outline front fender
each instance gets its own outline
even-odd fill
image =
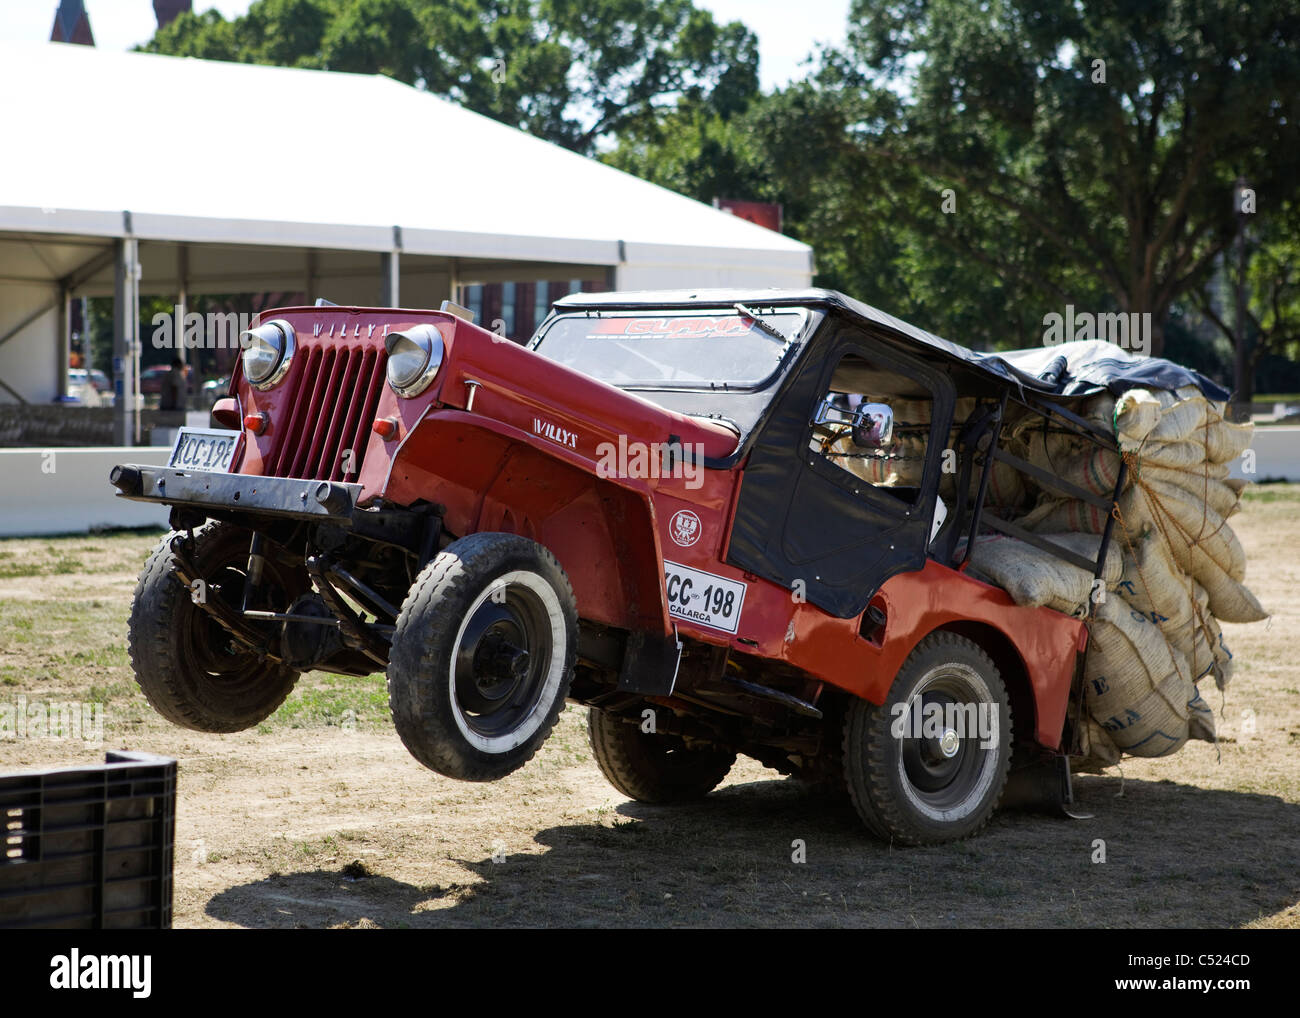
[[[661,586],[661,554],[651,489],[643,479],[597,477],[590,462],[571,449],[540,441],[517,427],[475,413],[452,409],[435,409],[426,414],[394,452],[381,495],[406,506],[422,499],[443,505],[445,529],[458,536],[485,531],[516,533],[544,544],[556,555],[571,580],[582,617],[620,628],[666,636],[673,632]]]

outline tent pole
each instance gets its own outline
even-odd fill
[[[318,286],[318,268],[316,252],[308,249],[305,253],[306,268],[305,275],[304,304],[312,304],[316,298]]]
[[[175,311],[177,319],[172,330],[176,348],[175,354],[182,362],[188,364],[189,360],[187,348],[183,338],[184,328],[188,305],[189,245],[181,244],[178,250],[178,265],[179,289]]]
[[[400,252],[395,250],[381,255],[381,278],[380,307],[393,308],[400,306]]]
[[[72,294],[68,288],[62,287],[59,309],[58,341],[56,347],[56,376],[57,384],[56,395],[61,399],[68,395],[68,378],[71,344],[71,308]]]
[[[138,347],[137,299],[139,283],[137,276],[138,264],[138,242],[132,237],[115,240],[114,335],[113,347],[114,409],[113,440],[115,445],[128,446],[137,441],[140,421],[138,376],[136,370]]]

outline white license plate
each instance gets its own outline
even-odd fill
[[[733,634],[737,632],[746,588],[746,584],[664,560],[667,601],[671,617],[721,630]]]
[[[180,428],[167,465],[171,468],[194,471],[229,472],[241,433],[212,429]]]

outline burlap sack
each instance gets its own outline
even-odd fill
[[[1225,689],[1233,676],[1235,665],[1234,656],[1227,644],[1218,621],[1208,610],[1202,610],[1194,624],[1186,630],[1171,634],[1171,643],[1187,657],[1196,682],[1207,676],[1212,677],[1218,690]],[[1204,608],[1208,595],[1204,601],[1198,597],[1198,603]],[[1198,592],[1204,596],[1204,590],[1197,584]]]
[[[1102,534],[1109,514],[1103,509],[1078,501],[1061,498],[1044,498],[1017,523],[1034,533],[1053,533],[1070,531],[1098,535]]]
[[[1070,759],[1071,770],[1075,772],[1099,773],[1119,762],[1123,755],[1109,735],[1085,710],[1081,719],[1076,708],[1076,697],[1072,695],[1067,708],[1067,715],[1078,735],[1077,745],[1071,748],[1077,752]]]
[[[850,429],[846,427],[843,434],[824,448],[823,453],[831,462],[872,485],[890,487],[919,487],[924,471],[926,440],[921,436],[896,434],[889,447],[879,450],[864,450],[853,443]]]
[[[1158,533],[1147,532],[1126,541],[1121,534],[1111,542],[1122,546],[1122,576],[1116,590],[1129,604],[1161,628],[1167,636],[1189,627],[1194,619],[1193,589],[1195,581],[1176,567],[1171,560],[1168,545]]]
[[[1031,493],[1020,472],[1000,461],[993,464],[984,505],[1006,516],[1016,516],[1025,506]],[[939,494],[950,507],[957,488],[957,472],[942,472],[940,479]],[[973,469],[969,484],[969,492],[971,499],[977,495],[980,481],[980,471],[978,465]]]
[[[1018,605],[1030,607],[1046,606],[1067,614],[1083,615],[1092,599],[1104,600],[1106,586],[1113,587],[1122,577],[1122,558],[1113,541],[1108,551],[1100,586],[1094,591],[1094,578],[1092,574],[1050,553],[1009,537],[977,541],[970,559],[972,566],[998,586],[1006,590]],[[1100,538],[1092,535],[1075,533],[1054,533],[1042,535],[1081,556],[1096,557]]]
[[[1045,431],[1030,420],[1005,441],[1005,446],[1010,452],[1023,458],[1039,468],[1059,475],[1069,462],[1084,450],[1093,448],[1091,443],[1076,436],[1049,430]]]
[[[1190,470],[1198,468],[1207,461],[1207,452],[1206,443],[1193,438],[1175,442],[1146,442],[1137,451],[1142,468],[1151,465],[1165,467],[1177,470]]]
[[[1096,495],[1110,496],[1114,492],[1121,464],[1120,456],[1112,450],[1096,447],[1090,447],[1068,457],[1060,463],[1056,474],[1063,480]],[[1126,487],[1132,483],[1132,478],[1127,478]]]
[[[1139,480],[1178,487],[1197,500],[1203,500],[1222,517],[1226,518],[1239,510],[1239,492],[1226,482],[1227,465],[1206,464],[1186,471],[1172,469],[1151,464],[1143,464],[1139,471]],[[1223,476],[1214,476],[1221,472]]]
[[[1208,438],[1205,444],[1210,462],[1216,464],[1227,463],[1241,454],[1250,444],[1253,437],[1253,423],[1238,423],[1221,420],[1208,426]]]
[[[1113,429],[1121,449],[1128,451],[1139,447],[1143,441],[1160,422],[1163,407],[1154,393],[1144,389],[1133,389],[1125,393],[1113,404],[1112,420],[1102,422]]]
[[[1211,419],[1221,418],[1223,413],[1211,411],[1211,404],[1197,386],[1186,386],[1174,392],[1158,391],[1154,395],[1161,408],[1160,419],[1148,436],[1150,442],[1175,442],[1194,437],[1197,430],[1203,428],[1206,422],[1207,411],[1211,413]]]
[[[1210,590],[1210,584],[1200,575],[1207,562],[1237,581],[1244,580],[1246,563],[1245,554],[1240,542],[1221,514],[1180,486],[1154,480],[1144,481],[1121,499],[1121,510],[1131,529],[1133,523],[1149,523],[1170,542],[1174,561],[1184,571],[1194,576]]]
[[[1111,597],[1098,607],[1090,626],[1091,633],[1084,679],[1084,699],[1089,714],[1109,735],[1117,747],[1127,754],[1147,757],[1164,756],[1177,751],[1189,738],[1190,703],[1198,696],[1195,685],[1187,676],[1187,665],[1165,640],[1157,627],[1120,597]]]
[[[1188,578],[1191,590],[1188,600],[1190,610],[1186,619],[1176,626],[1171,622],[1159,623],[1161,630],[1174,649],[1187,661],[1190,679],[1194,682],[1214,673],[1216,661],[1212,639],[1208,626],[1214,620],[1208,609],[1208,594],[1196,581]]]

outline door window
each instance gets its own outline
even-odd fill
[[[862,483],[911,505],[919,498],[930,436],[935,394],[923,383],[880,364],[861,354],[851,353],[840,358],[813,412],[809,449],[856,487]]]

